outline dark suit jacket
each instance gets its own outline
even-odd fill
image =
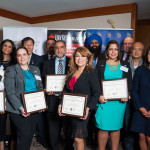
[[[127,67],[129,69],[128,72],[124,72],[123,70],[123,77],[121,78],[127,78],[128,80],[128,89],[130,93],[132,86],[132,77],[130,65],[129,63],[122,60],[120,60],[121,65]],[[98,71],[99,79],[100,81],[104,79],[104,74],[106,63],[106,59],[99,61],[96,66],[96,68]]]
[[[6,69],[4,81],[6,92],[6,94],[8,98],[6,102],[6,110],[10,112],[20,114],[19,107],[23,105],[22,101],[22,97],[21,95],[25,90],[25,80],[24,75],[22,69],[19,64],[17,64],[12,66],[11,66]],[[40,76],[40,72],[38,67],[34,66],[29,66],[30,69],[33,75],[36,76],[34,75]],[[38,81],[35,77],[36,81],[36,85],[38,89],[38,90],[43,89],[42,80],[38,79]]]
[[[54,58],[52,59],[51,59],[47,61],[44,62],[43,65],[42,75],[44,83],[45,83],[45,75],[50,74],[56,74],[55,71],[55,58]],[[52,95],[54,96],[47,96],[47,102],[48,108],[48,112],[57,112],[58,107],[59,103],[59,97],[57,96]],[[69,69],[69,66],[68,66],[70,58],[66,57],[66,64],[65,73],[66,75]]]
[[[86,70],[85,68],[83,72],[74,85],[73,90],[73,91],[71,90],[69,86],[69,82],[72,77],[71,75],[67,80],[65,85],[63,93],[64,92],[68,93],[81,94],[88,95],[87,107],[91,108],[89,109],[91,110],[95,109],[97,103],[99,99],[100,93],[100,85],[98,81],[98,75],[96,70],[86,71]]]
[[[32,57],[31,57],[29,65],[31,65],[39,67],[41,71],[41,69],[43,60],[42,56],[39,56],[33,53],[32,52]]]

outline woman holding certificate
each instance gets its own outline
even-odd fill
[[[105,150],[106,145],[108,138],[109,132],[112,144],[112,150],[117,150],[118,148],[120,136],[120,130],[123,126],[123,121],[126,105],[126,101],[128,101],[128,96],[127,98],[123,98],[119,100],[107,100],[102,94],[99,99],[99,103],[97,104],[98,108],[97,108],[95,116],[96,122],[96,127],[99,129],[98,134],[98,138],[99,150]],[[123,61],[119,59],[120,57],[120,51],[118,42],[114,40],[112,40],[108,42],[105,52],[106,58],[107,59],[99,61],[96,67],[98,71],[99,76],[99,80],[115,79],[126,78],[128,79],[128,89],[130,92],[132,81],[131,70],[128,62]],[[115,87],[115,83],[113,87],[114,89]]]
[[[7,67],[15,64],[16,62],[15,56],[15,52],[16,48],[14,42],[8,39],[7,39],[3,41],[2,41],[0,45],[0,90],[4,90],[4,69],[5,71]],[[0,150],[4,150],[4,144],[6,127],[6,123],[7,113],[1,113],[0,111]],[[15,140],[14,137],[15,136],[11,136],[11,140]],[[11,123],[10,121],[10,126],[13,127],[12,121]],[[11,146],[12,144],[13,143],[15,142],[11,142]],[[11,135],[12,135],[12,129],[11,131]]]
[[[27,114],[23,106],[22,98],[21,94],[24,92],[31,92],[36,91],[43,88],[41,79],[40,74],[39,68],[32,66],[28,65],[29,56],[28,53],[27,49],[25,47],[21,47],[16,50],[17,64],[9,67],[6,70],[4,83],[5,83],[6,94],[8,98],[6,102],[6,109],[9,113],[10,114],[10,118],[15,125],[16,126],[17,134],[17,150],[29,150],[32,140],[33,135],[35,130],[38,114],[38,113],[31,114]]]
[[[135,109],[133,115],[131,125],[131,130],[135,132],[139,133],[139,141],[140,149],[143,150],[149,150],[150,148],[150,47],[149,47],[146,52],[146,58],[143,66],[138,67],[135,73],[134,79],[133,82],[133,86],[131,95],[133,100],[133,104]]]
[[[98,80],[98,76],[96,70],[93,69],[92,64],[93,55],[87,48],[83,47],[80,47],[76,49],[73,54],[70,61],[70,68],[69,73],[67,77],[66,83],[64,87],[64,92],[66,93],[77,94],[81,94],[88,95],[87,105],[86,108],[86,112],[84,116],[80,118],[70,117],[71,124],[70,125],[71,132],[70,134],[71,138],[74,138],[77,150],[84,150],[84,138],[87,137],[87,125],[89,118],[90,114],[90,110],[93,110],[96,106],[96,104],[99,98],[100,94],[100,86]],[[59,105],[58,112],[60,116],[62,115],[61,112],[61,105]]]

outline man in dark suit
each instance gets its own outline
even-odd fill
[[[51,38],[47,40],[46,43],[46,52],[47,52],[43,57],[43,59],[44,61],[49,60],[54,57],[55,52],[54,51],[54,47],[56,40],[52,38]]]
[[[129,37],[128,37],[124,39],[123,45],[122,58],[124,61],[128,61],[131,54],[131,49],[133,45],[134,41],[133,38]]]
[[[48,107],[47,114],[47,118],[49,129],[49,135],[51,143],[52,149],[53,150],[59,150],[59,137],[60,121],[60,117],[59,117],[57,112],[58,108],[60,102],[59,95],[52,92],[48,93],[47,94],[47,103]],[[56,41],[54,48],[55,54],[55,58],[53,58],[44,62],[43,67],[42,75],[43,77],[44,78],[46,74],[67,74],[67,73],[69,69],[68,65],[69,61],[69,58],[65,56],[66,52],[66,45],[63,41],[59,40],[61,41]],[[69,150],[71,150],[70,148]]]
[[[41,70],[42,57],[37,55],[38,54],[33,53],[34,45],[35,42],[34,41],[31,37],[25,37],[22,41],[22,46],[26,47],[28,51],[29,55],[29,60],[28,64],[36,66],[40,68]]]
[[[40,71],[41,69],[42,61],[43,61],[42,57],[37,55],[33,53],[34,45],[35,42],[34,41],[31,37],[25,37],[22,41],[22,46],[26,47],[28,51],[29,55],[29,59],[28,64],[31,65],[39,67]],[[39,135],[38,140],[45,148],[46,146],[46,136],[45,125],[45,121],[44,116],[45,118],[43,111],[42,114],[41,112],[37,121],[37,130]]]

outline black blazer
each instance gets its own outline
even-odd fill
[[[31,65],[39,67],[41,71],[41,69],[42,65],[41,67],[43,60],[42,56],[39,56],[33,53],[32,54],[29,65]]]
[[[44,84],[43,82],[44,86],[45,84],[45,75],[50,74],[56,74],[55,71],[55,59],[57,58],[52,58],[52,59],[45,61],[43,64],[42,76]],[[51,112],[57,112],[58,107],[59,103],[59,97],[57,96],[52,95],[54,96],[48,96],[47,94],[47,99],[48,111]],[[70,58],[66,57],[66,62],[65,73],[66,75],[69,69],[69,66],[68,66]]]
[[[81,94],[88,95],[87,107],[91,108],[89,109],[91,110],[95,109],[97,103],[99,99],[100,93],[100,85],[98,79],[98,75],[96,70],[92,70],[87,72],[85,67],[83,72],[74,85],[73,91],[71,90],[69,86],[69,82],[72,77],[71,75],[69,78],[68,78],[64,87],[64,91],[62,91],[68,93]]]
[[[128,72],[124,72],[123,70],[123,77],[121,78],[127,78],[128,80],[128,87],[129,93],[131,91],[132,87],[132,75],[130,65],[128,62],[121,60],[120,61],[121,65],[128,68],[129,69]],[[99,79],[100,81],[104,79],[104,74],[106,63],[106,59],[99,61],[96,66],[96,68],[98,72]]]

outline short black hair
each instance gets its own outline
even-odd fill
[[[56,44],[56,40],[53,38],[49,38],[48,40],[47,38],[46,44],[47,46],[47,42],[50,40],[53,40]]]
[[[21,43],[23,47],[24,45],[24,43],[30,40],[33,42],[33,46],[35,42],[31,37],[25,37],[22,41]]]

